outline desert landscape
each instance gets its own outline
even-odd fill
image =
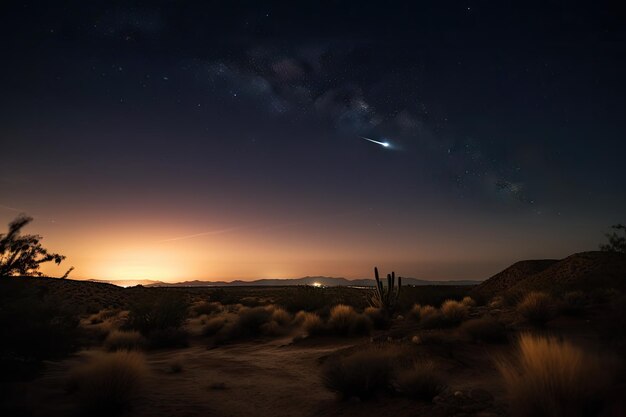
[[[582,252],[560,260],[520,261],[476,286],[399,286],[393,279],[381,279],[382,294],[372,287],[261,286],[239,287],[119,287],[109,284],[40,277],[9,277],[1,280],[2,308],[3,408],[11,415],[54,416],[116,414],[133,416],[184,415],[360,416],[387,413],[404,416],[513,416],[621,416],[626,411],[624,370],[626,254],[611,252]]]
[[[0,17],[0,417],[626,417],[626,64],[626,10],[620,2],[510,1],[481,0],[351,1],[1,0]]]

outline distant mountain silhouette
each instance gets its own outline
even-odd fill
[[[152,287],[158,286],[163,287],[195,287],[218,286],[282,286],[305,285],[340,286],[374,286],[376,282],[372,279],[358,279],[350,280],[345,278],[318,276],[307,276],[302,278],[282,279],[261,279],[250,281],[234,280],[236,281],[204,281],[198,280],[169,283],[157,281],[153,281],[146,283],[141,283],[141,285]],[[446,281],[434,281],[403,277],[402,280],[403,285],[414,285],[418,286],[429,285],[477,285],[479,281],[464,280]],[[117,284],[115,280],[101,282]]]
[[[560,260],[531,260],[518,262],[490,278],[472,289],[471,294],[476,297],[489,298],[506,292],[515,293],[536,290],[552,292],[560,292],[578,290],[591,290],[595,288],[605,288],[626,289],[626,254],[613,252],[592,251],[577,253]]]

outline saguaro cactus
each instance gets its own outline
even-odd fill
[[[388,313],[393,313],[397,307],[398,303],[401,285],[401,277],[398,277],[397,286],[395,282],[395,271],[387,275],[387,287],[385,287],[379,276],[379,272],[376,266],[373,272],[375,272],[376,288],[370,299],[370,304],[375,307],[380,308]]]

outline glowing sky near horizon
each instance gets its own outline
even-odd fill
[[[26,231],[43,235],[45,246],[68,257],[60,267],[46,266],[43,272],[57,276],[73,265],[75,278],[181,280],[196,279],[223,280],[312,276],[371,277],[373,266],[422,279],[483,279],[518,260],[528,258],[560,258],[579,251],[596,249],[611,224],[626,221],[625,164],[626,58],[626,31],[619,13],[599,5],[582,6],[536,3],[461,6],[436,2],[396,4],[337,3],[228,5],[157,1],[144,5],[70,1],[60,8],[49,2],[8,3],[0,16],[2,66],[0,70],[0,229],[22,211],[36,218]]]

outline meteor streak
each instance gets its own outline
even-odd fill
[[[368,138],[361,136],[362,139],[378,144],[386,148],[387,148],[390,146],[389,142],[382,142],[378,141]]]

